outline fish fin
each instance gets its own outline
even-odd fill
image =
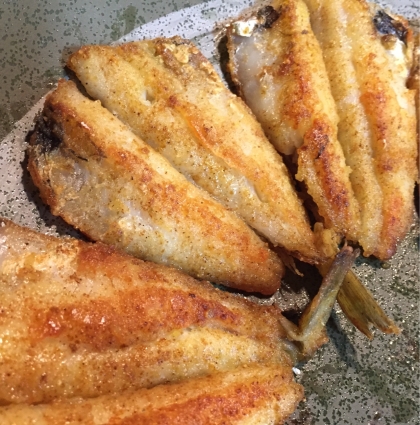
[[[299,326],[292,324],[282,316],[280,320],[290,339],[294,340],[299,347],[302,358],[310,357],[319,347],[328,341],[325,329],[326,322],[329,318],[337,296],[344,279],[355,259],[359,254],[359,249],[354,250],[349,246],[344,246],[337,254],[324,278],[320,288],[317,294],[306,308],[299,321]]]
[[[337,297],[340,306],[346,316],[356,328],[370,339],[373,339],[373,334],[370,328],[373,326],[385,333],[390,334],[400,334],[400,329],[394,323],[385,313],[374,298],[370,291],[366,288],[352,271],[348,271]]]

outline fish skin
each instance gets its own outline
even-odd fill
[[[350,169],[346,163],[342,148],[337,137],[337,128],[338,118],[334,101],[331,95],[328,78],[320,47],[311,29],[308,10],[302,0],[278,0],[271,3],[271,7],[278,18],[271,21],[269,25],[258,25],[249,37],[237,35],[234,21],[228,28],[229,69],[233,80],[239,88],[239,92],[260,122],[269,139],[279,151],[292,157],[297,166],[296,178],[303,183],[316,205],[318,214],[322,217],[325,227],[331,229],[350,240],[357,241],[360,229],[360,210],[349,179]]]
[[[279,366],[252,365],[254,366],[239,368],[231,372],[219,373],[174,384],[162,385],[151,389],[134,391],[84,400],[79,399],[54,402],[50,404],[33,406],[19,405],[0,407],[0,420],[3,425],[26,425],[34,423],[38,425],[92,425],[100,423],[104,425],[154,424],[189,425],[220,425],[228,423],[234,425],[250,425],[283,424],[284,420],[292,413],[303,396],[303,391],[300,385],[293,382],[291,369]]]
[[[280,260],[268,247],[242,220],[215,201],[206,193],[189,182],[162,157],[134,134],[98,102],[93,101],[83,96],[72,82],[62,80],[55,91],[47,97],[42,115],[38,120],[28,152],[28,168],[42,198],[50,207],[53,213],[60,216],[92,239],[114,245],[144,259],[174,266],[193,276],[247,291],[271,294],[279,287],[284,268]]]
[[[412,221],[414,184],[417,176],[417,143],[414,92],[406,87],[412,61],[412,31],[404,20],[400,20],[407,28],[406,43],[394,40],[402,48],[399,55],[387,48],[390,40],[389,35],[383,36],[376,31],[373,22],[373,15],[369,4],[363,0],[330,1],[318,0],[305,0],[311,14],[312,27],[321,46],[339,116],[339,135],[348,163],[352,167],[351,182],[361,207],[362,221],[360,240],[365,256],[373,255],[382,260],[387,260],[395,253],[398,244],[406,234]]]
[[[83,84],[90,96],[101,101],[105,107],[114,113],[139,136],[168,159],[175,168],[196,184],[208,192],[228,208],[234,211],[253,228],[276,246],[280,246],[299,259],[315,264],[325,258],[318,248],[301,202],[292,186],[288,172],[280,156],[266,139],[260,126],[246,105],[226,88],[210,63],[192,43],[179,37],[168,38],[161,38],[125,44],[120,46],[84,46],[71,56],[67,64]]]
[[[280,323],[281,314],[277,307],[258,305],[238,296],[217,289],[208,283],[198,281],[172,268],[139,260],[101,243],[93,244],[69,238],[58,238],[41,234],[16,225],[5,219],[0,219],[0,382],[0,405],[24,403],[47,403],[53,400],[76,397],[88,398],[143,388],[231,371],[242,366],[267,366],[289,376],[294,358],[283,328]]]

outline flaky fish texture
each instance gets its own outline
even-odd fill
[[[227,31],[230,62],[228,68],[241,96],[257,117],[269,139],[282,154],[289,156],[296,167],[296,178],[303,183],[316,206],[317,215],[321,216],[326,227],[351,240],[358,241],[360,226],[360,210],[349,179],[350,169],[346,164],[343,150],[337,137],[338,117],[320,47],[312,31],[307,8],[302,0],[276,0],[251,17],[240,19],[229,26]]]
[[[150,406],[145,410],[154,418],[156,406],[163,406],[163,418],[171,410],[175,416],[184,408],[199,409],[198,403],[206,399],[216,408],[218,395],[221,408],[240,404],[239,412],[247,412],[253,402],[270,417],[281,399],[290,397],[294,400],[286,403],[290,406],[301,398],[301,387],[290,384],[291,395],[283,394],[282,379],[286,375],[289,382],[295,352],[286,338],[286,333],[280,322],[285,319],[276,306],[257,305],[241,297],[216,289],[208,283],[198,281],[174,269],[136,259],[105,245],[43,235],[0,219],[0,404],[47,403],[53,400],[75,397],[89,398],[170,383],[232,371],[247,364],[250,368],[228,376],[219,375],[204,381],[137,395],[116,397],[105,412],[116,412],[124,400],[133,400],[133,406],[126,409],[134,416],[135,406]],[[95,415],[96,407],[108,404],[108,398],[75,405],[75,415]],[[50,407],[54,418],[62,411],[71,416],[72,408],[65,404],[60,407]],[[198,387],[202,387],[195,400],[190,393]],[[39,407],[32,411],[42,416],[45,408]],[[243,385],[243,399],[235,390]],[[9,417],[6,409],[1,411],[0,418]],[[156,393],[156,404],[148,405]],[[209,414],[203,404],[203,415]],[[184,398],[183,391],[190,395]],[[262,377],[256,381],[255,375]]]
[[[404,19],[394,19],[381,10],[374,15],[365,0],[304,0],[310,10],[312,27],[321,46],[340,120],[338,125],[339,135],[348,163],[352,167],[351,181],[361,208],[362,226],[360,242],[364,249],[364,255],[374,255],[383,260],[389,259],[395,252],[398,243],[406,234],[412,219],[414,182],[416,178],[416,165],[417,151],[414,91],[406,88],[412,62],[412,33]]]
[[[168,159],[185,176],[239,215],[253,228],[276,246],[280,246],[299,258],[312,263],[322,260],[322,254],[318,250],[303,207],[291,183],[289,175],[282,159],[265,137],[260,125],[245,104],[227,89],[210,63],[192,43],[179,37],[139,41],[118,46],[84,46],[70,57],[68,64],[83,84],[90,96],[100,101],[139,136]]]
[[[254,425],[283,424],[284,420],[293,412],[303,395],[302,387],[293,382],[291,369],[279,366],[252,365],[254,366],[239,368],[231,372],[219,373],[178,383],[159,386],[151,389],[134,391],[84,400],[79,399],[34,406],[16,405],[0,408],[0,424],[5,425],[27,425],[31,424],[44,425],[126,425],[130,424],[143,425],[160,425],[164,424],[179,425]]]
[[[60,216],[94,240],[114,245],[133,255],[159,263],[174,266],[195,277],[223,284],[242,290],[272,294],[279,287],[284,268],[280,260],[256,234],[238,217],[191,183],[171,166],[169,162],[140,139],[98,102],[93,101],[83,96],[72,82],[62,80],[55,91],[47,97],[43,111],[37,122],[28,152],[28,168],[42,198],[50,207],[53,213]]]

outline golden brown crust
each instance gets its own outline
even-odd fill
[[[344,234],[351,240],[357,240],[358,214],[356,204],[353,196],[353,192],[349,190],[349,185],[346,178],[338,178],[341,159],[341,153],[332,147],[332,143],[331,137],[335,132],[329,127],[329,123],[325,121],[314,119],[312,125],[305,134],[304,139],[304,143],[298,151],[298,173],[296,177],[304,182],[316,180],[320,187],[319,189],[315,189],[316,185],[308,184],[308,192],[313,196],[314,200],[318,199],[317,204],[319,214],[325,218],[323,211],[329,210],[329,216],[325,222],[325,226],[334,230],[339,234]],[[343,232],[339,229],[343,229],[343,223],[347,223],[347,229]]]
[[[389,89],[381,81],[369,79],[365,81],[363,93],[360,98],[371,121],[375,155],[374,162],[376,171],[383,193],[383,222],[380,237],[381,243],[373,254],[382,259],[389,259],[395,254],[398,244],[407,232],[411,223],[414,205],[412,199],[416,172],[416,150],[404,143],[398,143],[402,127],[410,139],[415,133],[415,120],[406,121],[395,113],[398,109],[397,102],[389,94]],[[374,55],[366,58],[366,70],[367,74],[380,73],[379,67],[374,64]],[[401,186],[408,183],[412,188],[408,191],[401,191]]]
[[[405,20],[397,18],[404,29],[405,37],[404,42],[391,35],[378,33],[373,23],[374,16],[365,0],[350,0],[320,1],[304,0],[309,8],[316,35],[322,47],[334,97],[337,104],[340,118],[339,131],[347,160],[353,171],[351,175],[352,183],[361,208],[362,216],[362,228],[359,241],[364,249],[364,255],[374,255],[383,260],[388,259],[395,253],[399,241],[405,236],[412,219],[414,181],[416,177],[416,162],[417,154],[414,103],[414,92],[407,89],[406,85],[412,61],[411,55],[413,39],[412,32]],[[332,43],[336,37],[340,42]]]
[[[230,70],[236,83],[241,87],[242,96],[256,115],[269,139],[280,152],[289,155],[296,154],[298,167],[296,178],[304,183],[308,192],[314,201],[326,227],[351,240],[357,241],[360,228],[360,211],[349,180],[349,170],[346,165],[343,152],[337,137],[337,115],[334,103],[330,93],[330,88],[321,50],[311,29],[308,12],[302,0],[273,1],[270,6],[277,12],[278,18],[267,28],[260,25],[249,38],[237,35],[234,23],[228,30],[230,58]],[[249,70],[245,69],[252,64]]]
[[[226,297],[226,301],[233,298],[216,290],[212,296],[212,286],[203,284],[198,288],[195,280],[182,276],[184,286],[171,288],[163,285],[175,277],[179,279],[181,275],[172,276],[166,269],[160,269],[149,263],[134,260],[130,257],[116,252],[113,248],[100,244],[90,245],[78,243],[77,265],[74,271],[74,280],[81,276],[93,279],[97,278],[99,267],[101,274],[112,281],[117,280],[123,281],[127,288],[124,292],[116,293],[111,304],[108,299],[83,300],[76,304],[67,303],[63,299],[63,304],[45,311],[34,306],[30,334],[35,341],[54,336],[77,342],[96,351],[113,348],[123,348],[137,342],[148,342],[156,339],[156,337],[176,329],[200,326],[211,323],[215,327],[220,327],[234,334],[244,332],[258,339],[273,342],[272,338],[259,329],[262,324],[270,322],[275,328],[275,318],[278,311],[274,306],[263,309],[247,301],[241,302],[236,305],[224,305],[221,301]],[[146,287],[129,287],[137,279],[150,284]],[[244,321],[243,314],[246,305],[248,314],[252,315],[253,319]],[[141,317],[141,338],[135,333],[139,326],[139,317]],[[284,333],[275,336],[285,338]],[[89,323],[84,322],[89,315]]]
[[[139,135],[166,157],[181,172],[237,214],[273,244],[281,246],[299,258],[313,263],[322,260],[322,254],[316,249],[314,238],[303,208],[291,184],[288,173],[280,157],[266,139],[260,126],[242,101],[227,90],[211,65],[192,43],[177,37],[130,43],[115,47],[95,46],[85,46],[70,57],[68,64],[85,86],[91,96],[100,100],[108,109],[113,111]],[[145,93],[146,102],[137,93]],[[130,91],[125,90],[125,83],[132,87]]]
[[[49,405],[29,406],[24,405],[0,408],[0,418],[3,425],[22,425],[28,421],[44,419],[46,425],[77,424],[94,425],[100,417],[104,425],[158,424],[163,425],[189,424],[193,425],[242,424],[250,423],[263,425],[270,423],[282,424],[287,417],[293,412],[303,395],[302,387],[292,382],[290,370],[279,367],[253,366],[222,374],[215,374],[209,377],[186,381],[178,384],[160,386],[149,390],[143,390],[111,396],[105,396],[89,400],[74,400],[53,403]]]
[[[279,259],[236,215],[228,211],[202,191],[191,184],[166,161],[132,133],[109,112],[98,104],[83,97],[77,90],[74,83],[61,81],[57,90],[47,97],[43,115],[32,138],[32,146],[29,151],[29,170],[45,202],[49,204],[54,214],[59,215],[93,239],[116,245],[134,255],[150,260],[173,265],[196,277],[213,281],[244,290],[271,294],[279,287],[284,268]]]
[[[89,244],[71,239],[59,239],[38,234],[1,218],[0,223],[0,297],[1,301],[0,330],[2,361],[0,365],[0,403],[41,403],[64,397],[90,397],[144,387],[149,388],[159,384],[212,374],[216,371],[229,371],[243,365],[259,362],[290,368],[292,361],[280,342],[287,337],[279,322],[280,313],[276,307],[256,305],[238,296],[218,290],[205,282],[199,282],[174,269],[139,260],[101,244]]]
[[[374,255],[382,259],[389,259],[395,253],[398,244],[407,232],[411,223],[413,210],[413,193],[416,170],[417,149],[416,144],[416,119],[414,113],[414,92],[406,90],[408,71],[403,82],[398,81],[398,68],[393,68],[392,59],[390,64],[386,63],[387,53],[382,47],[378,36],[372,24],[372,17],[365,1],[357,3],[347,2],[345,11],[350,14],[357,13],[360,18],[358,25],[350,24],[349,31],[353,36],[354,44],[359,56],[356,66],[358,71],[361,93],[360,100],[365,110],[371,127],[372,141],[374,154],[373,159],[377,177],[380,183],[383,195],[382,207],[383,221],[380,236],[380,245],[376,248]],[[361,24],[364,30],[364,42],[359,41]],[[407,35],[412,38],[411,30]],[[412,44],[412,39],[407,42]]]

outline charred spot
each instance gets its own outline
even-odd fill
[[[318,153],[315,159],[319,159],[322,155],[325,149],[326,145],[327,144],[324,144],[320,146],[318,150]]]
[[[46,116],[40,114],[36,117],[35,124],[35,128],[33,133],[30,138],[31,145],[35,145],[41,147],[41,153],[47,153],[52,151],[58,148],[61,144],[63,140],[61,135],[62,131],[54,126]]]
[[[76,153],[73,149],[69,149],[69,153],[70,151],[74,156],[80,160],[87,162],[88,162],[88,159],[81,156]]]
[[[408,33],[407,29],[403,24],[403,23],[393,18],[387,14],[383,10],[379,10],[373,18],[373,22],[378,32],[385,35],[395,35],[398,39],[406,44],[407,40],[407,33]]]
[[[279,18],[281,13],[281,9],[279,9],[279,11],[275,10],[272,6],[265,6],[258,11],[258,18],[262,20],[262,26],[265,28],[271,28],[275,21]]]

